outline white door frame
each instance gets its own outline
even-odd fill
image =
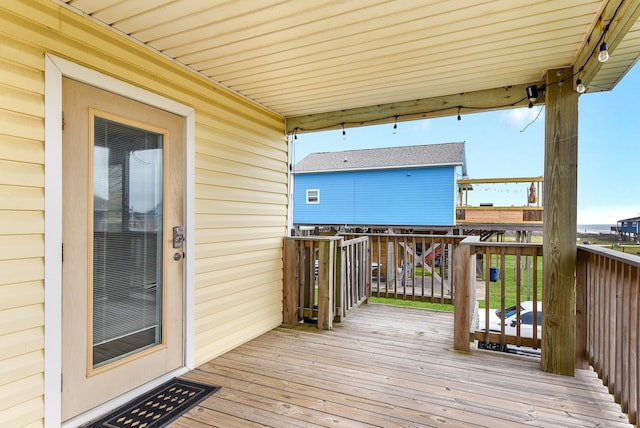
[[[62,234],[62,78],[67,77],[170,112],[185,118],[185,162],[184,169],[185,181],[184,194],[185,230],[184,287],[184,367],[115,399],[70,421],[69,425],[82,424],[126,402],[144,391],[151,389],[172,377],[193,369],[195,365],[194,314],[194,265],[195,199],[195,110],[190,107],[53,55],[45,54],[45,219],[44,224],[45,254],[44,357],[44,419],[45,427],[61,427],[61,384],[62,332],[61,327],[62,305],[62,265],[61,256]]]

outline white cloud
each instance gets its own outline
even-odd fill
[[[508,126],[512,128],[522,128],[527,124],[535,119],[538,115],[542,107],[538,107],[529,109],[529,108],[524,107],[505,111],[502,116],[502,122]]]
[[[591,208],[587,209],[578,209],[577,216],[577,223],[582,225],[589,224],[615,224],[618,220],[640,216],[640,212],[636,209],[624,208]]]
[[[418,131],[420,130],[429,129],[431,125],[430,124],[430,120],[428,119],[423,119],[414,122],[414,126],[413,129]]]

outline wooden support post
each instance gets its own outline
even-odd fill
[[[573,89],[572,68],[548,69],[546,84],[545,162],[544,215],[543,247],[544,253],[543,328],[541,366],[544,371],[559,374],[573,376],[575,371],[576,339],[575,304],[576,300],[575,291],[577,192],[578,99],[578,94]]]
[[[475,300],[472,306],[471,289],[471,283],[475,278],[475,266],[471,267],[471,247],[468,245],[461,244],[454,248],[453,257],[454,270],[453,274],[454,314],[454,350],[469,352],[470,348],[470,336],[471,312],[475,307]]]

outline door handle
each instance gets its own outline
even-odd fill
[[[173,228],[173,248],[182,248],[183,246],[185,237],[184,236],[184,227],[182,226],[176,226],[174,227]]]

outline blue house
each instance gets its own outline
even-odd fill
[[[635,217],[617,221],[617,230],[619,234],[621,239],[625,240],[629,239],[630,240],[636,241],[640,240],[640,217]]]
[[[456,179],[466,174],[465,148],[464,142],[453,143],[330,152],[311,153],[294,166],[294,199],[293,220],[295,226],[313,225],[322,226],[455,226],[456,191]]]

